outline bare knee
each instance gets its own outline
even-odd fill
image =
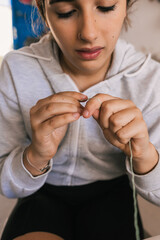
[[[15,238],[12,240],[63,240],[63,238],[62,238],[57,235],[45,232],[31,232]]]

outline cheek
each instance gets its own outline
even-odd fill
[[[119,36],[124,22],[125,16],[123,15],[119,17],[118,15],[116,19],[115,17],[114,19],[108,27],[108,32],[111,38],[113,39],[117,39]]]
[[[109,44],[109,41],[111,41],[110,44],[115,40],[115,42],[118,37],[120,32],[120,27],[117,26],[117,23],[114,24],[113,21],[111,24],[107,24],[103,25],[106,27],[103,29],[103,38],[106,39],[106,40]]]
[[[64,30],[57,26],[53,25],[52,24],[52,28],[51,26],[50,29],[54,38],[58,44],[61,42],[63,42],[63,39],[66,38],[67,34],[66,36],[66,32],[64,32]]]
[[[112,16],[108,19],[107,18],[103,25],[104,26],[103,28],[103,32],[105,32],[107,38],[111,38],[114,39],[118,37],[122,28],[126,14],[125,8],[121,8],[121,6],[116,13],[116,9]]]
[[[52,31],[53,36],[58,44],[65,45],[65,46],[68,45],[72,44],[73,40],[74,38],[75,40],[75,31],[69,26],[65,24],[52,24],[51,28],[50,26],[51,33]]]
[[[52,34],[59,47],[63,53],[71,52],[70,51],[71,47],[74,45],[73,40],[72,42],[71,37],[69,33],[66,29],[66,28],[61,30],[60,29],[56,30],[57,29],[52,29]]]

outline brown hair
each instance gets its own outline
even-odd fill
[[[35,0],[36,4],[43,19],[44,21],[45,19],[45,0]],[[127,6],[128,8],[132,6],[132,4],[137,0],[127,0]]]

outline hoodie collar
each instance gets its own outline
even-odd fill
[[[115,49],[113,53],[112,63],[107,73],[106,79],[112,79],[113,77],[121,75],[121,76],[128,77],[132,77],[140,74],[143,70],[147,64],[151,57],[150,53],[148,56],[147,54],[147,56],[140,52],[137,52],[132,44],[130,44],[121,39],[119,39],[116,44]]]
[[[42,38],[38,43],[34,43],[30,45],[31,53],[26,52],[23,47],[21,50],[14,52],[18,53],[35,58],[37,58],[42,69],[47,78],[50,82],[55,92],[66,91],[79,91],[79,90],[74,82],[70,77],[70,76],[64,73],[60,65],[59,58],[58,47],[51,34],[49,33]],[[95,94],[98,88],[101,93],[106,93],[106,88],[108,89],[114,80],[118,79],[122,79],[123,77],[127,77],[127,78],[135,76],[141,73],[147,64],[150,58],[150,54],[146,57],[142,52],[136,52],[132,45],[127,43],[123,40],[119,39],[116,44],[115,49],[113,53],[112,62],[110,68],[107,73],[106,80],[95,85],[86,90],[84,93],[91,93]]]

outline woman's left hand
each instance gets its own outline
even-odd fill
[[[88,118],[92,115],[98,123],[102,129],[105,137],[111,144],[117,147],[123,151],[127,156],[130,156],[129,141],[131,140],[133,159],[136,166],[141,169],[141,164],[146,163],[146,159],[152,157],[156,158],[156,164],[158,160],[158,154],[156,150],[149,140],[149,136],[147,126],[143,118],[141,111],[135,105],[131,100],[126,100],[118,98],[105,94],[97,94],[87,102],[83,113],[83,117]],[[154,164],[150,162],[149,166]],[[153,162],[153,158],[149,160]],[[155,167],[155,160],[154,165]]]

